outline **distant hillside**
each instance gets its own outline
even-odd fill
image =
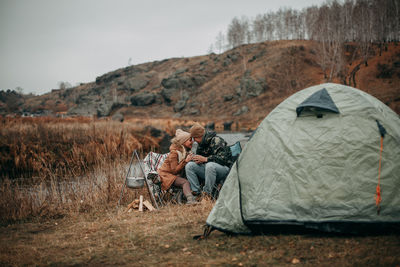
[[[19,112],[37,113],[38,111],[65,112],[70,115],[97,116],[110,116],[119,113],[126,117],[152,117],[156,118],[175,117],[210,120],[260,121],[280,102],[297,91],[310,86],[326,82],[325,76],[320,66],[321,57],[318,53],[318,44],[312,41],[272,41],[255,44],[243,45],[222,54],[216,54],[187,58],[173,58],[126,67],[105,74],[96,78],[96,81],[72,88],[56,90],[40,96],[27,98],[19,102],[18,107]],[[370,52],[371,56],[366,67],[352,44],[346,44],[346,72],[341,79],[332,81],[349,84],[369,93],[376,97],[400,114],[400,46],[390,42],[379,56],[379,46],[373,46]],[[7,113],[6,102],[0,103],[3,114]]]

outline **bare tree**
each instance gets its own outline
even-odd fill
[[[248,19],[245,17],[241,17],[243,18],[239,20],[236,16],[231,22],[231,23],[228,27],[227,40],[228,38],[228,45],[232,48],[236,47],[243,44],[248,40],[248,36],[249,26]]]
[[[224,34],[220,31],[217,36],[216,38],[215,45],[216,50],[217,48],[218,53],[220,53],[224,51],[225,49],[225,38]]]
[[[328,14],[329,9],[327,5],[325,5],[320,8],[314,24],[311,36],[316,40],[319,44],[317,51],[317,62],[321,68],[323,72],[325,80],[327,78],[327,73],[329,58],[329,35],[328,37],[329,22],[326,18]]]
[[[322,6],[311,6],[300,11],[288,8],[282,8],[277,11],[258,15],[250,22],[245,16],[240,19],[236,17],[231,21],[226,34],[227,47],[233,48],[253,41],[260,42],[268,40],[301,39],[315,40],[320,43],[319,53],[320,52],[319,62],[328,80],[336,75],[340,76],[343,71],[343,47],[343,42],[356,42],[358,46],[357,53],[361,55],[365,65],[367,66],[371,47],[373,43],[379,43],[382,50],[384,42],[393,41],[400,41],[400,0],[328,0]],[[329,69],[329,73],[325,72]]]
[[[389,2],[393,3],[394,8],[393,9],[393,18],[394,28],[393,32],[395,33],[393,37],[394,42],[395,41],[399,41],[400,39],[400,4],[398,0],[392,0]]]
[[[58,85],[59,89],[67,89],[72,87],[70,83],[65,81],[61,81],[57,83],[59,84]]]
[[[315,40],[317,39],[316,36],[318,29],[319,12],[319,8],[317,6],[313,6],[308,8],[305,10],[305,30],[306,36],[308,39]]]
[[[345,1],[342,8],[341,8],[343,15],[342,17],[344,26],[344,30],[345,40],[348,41],[354,41],[355,39],[355,31],[353,25],[353,15],[352,17],[354,6],[354,0],[345,0]]]
[[[293,31],[294,29],[295,38],[299,40],[304,40],[306,35],[305,20],[306,19],[305,12],[300,12],[296,11],[295,21],[294,22],[294,26]]]
[[[274,17],[275,17],[274,13],[270,12],[272,13],[265,14],[263,18],[264,20],[266,40],[275,40],[275,32]]]
[[[387,40],[386,39],[388,35],[388,27],[389,21],[387,21],[388,19],[387,0],[377,0],[372,3],[373,4],[372,8],[373,8],[375,14],[373,24],[374,40],[378,42],[379,49],[379,53],[380,57],[382,55],[382,51],[384,44]]]
[[[264,16],[258,14],[252,24],[252,28],[253,32],[256,42],[261,42],[265,40],[266,26],[264,19]]]
[[[363,59],[365,66],[368,66],[369,52],[370,47],[373,40],[372,37],[372,27],[373,17],[372,10],[368,7],[370,7],[370,0],[358,0],[353,11],[353,19],[358,22],[354,24],[356,33],[357,33],[356,37],[356,41],[359,43],[360,49]]]
[[[208,49],[207,53],[210,54],[214,53],[214,46],[215,45],[211,44]]]
[[[284,15],[284,11],[283,9],[279,9],[276,14],[274,22],[277,35],[277,38],[280,40],[284,40],[285,38],[285,30]]]
[[[344,54],[345,32],[344,19],[343,15],[342,8],[338,2],[335,0],[330,4],[329,20],[331,23],[330,39],[330,43],[332,48],[331,56],[330,69],[329,82],[335,77],[340,78],[345,84],[346,74],[346,64]]]

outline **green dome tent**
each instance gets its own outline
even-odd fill
[[[400,118],[388,107],[372,96],[357,89],[339,84],[328,83],[307,88],[292,95],[275,108],[260,124],[231,170],[220,193],[219,197],[207,219],[207,225],[226,232],[245,233],[282,226],[294,226],[304,228],[312,228],[327,231],[352,232],[359,230],[383,229],[394,226],[396,229],[400,224]]]

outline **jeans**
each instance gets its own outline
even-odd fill
[[[174,185],[183,189],[183,194],[184,192],[185,197],[191,196],[192,195],[191,191],[190,184],[187,179],[182,178],[177,176],[173,184]]]
[[[209,162],[201,164],[198,164],[194,162],[190,162],[186,164],[185,169],[187,178],[190,184],[191,190],[195,192],[195,193],[199,193],[203,191],[211,195],[215,184],[217,182],[223,181],[229,173],[229,168],[214,162]],[[203,189],[202,191],[199,180],[205,181]]]

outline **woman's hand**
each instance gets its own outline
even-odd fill
[[[194,155],[191,153],[189,153],[186,157],[185,159],[186,163],[192,161]]]

